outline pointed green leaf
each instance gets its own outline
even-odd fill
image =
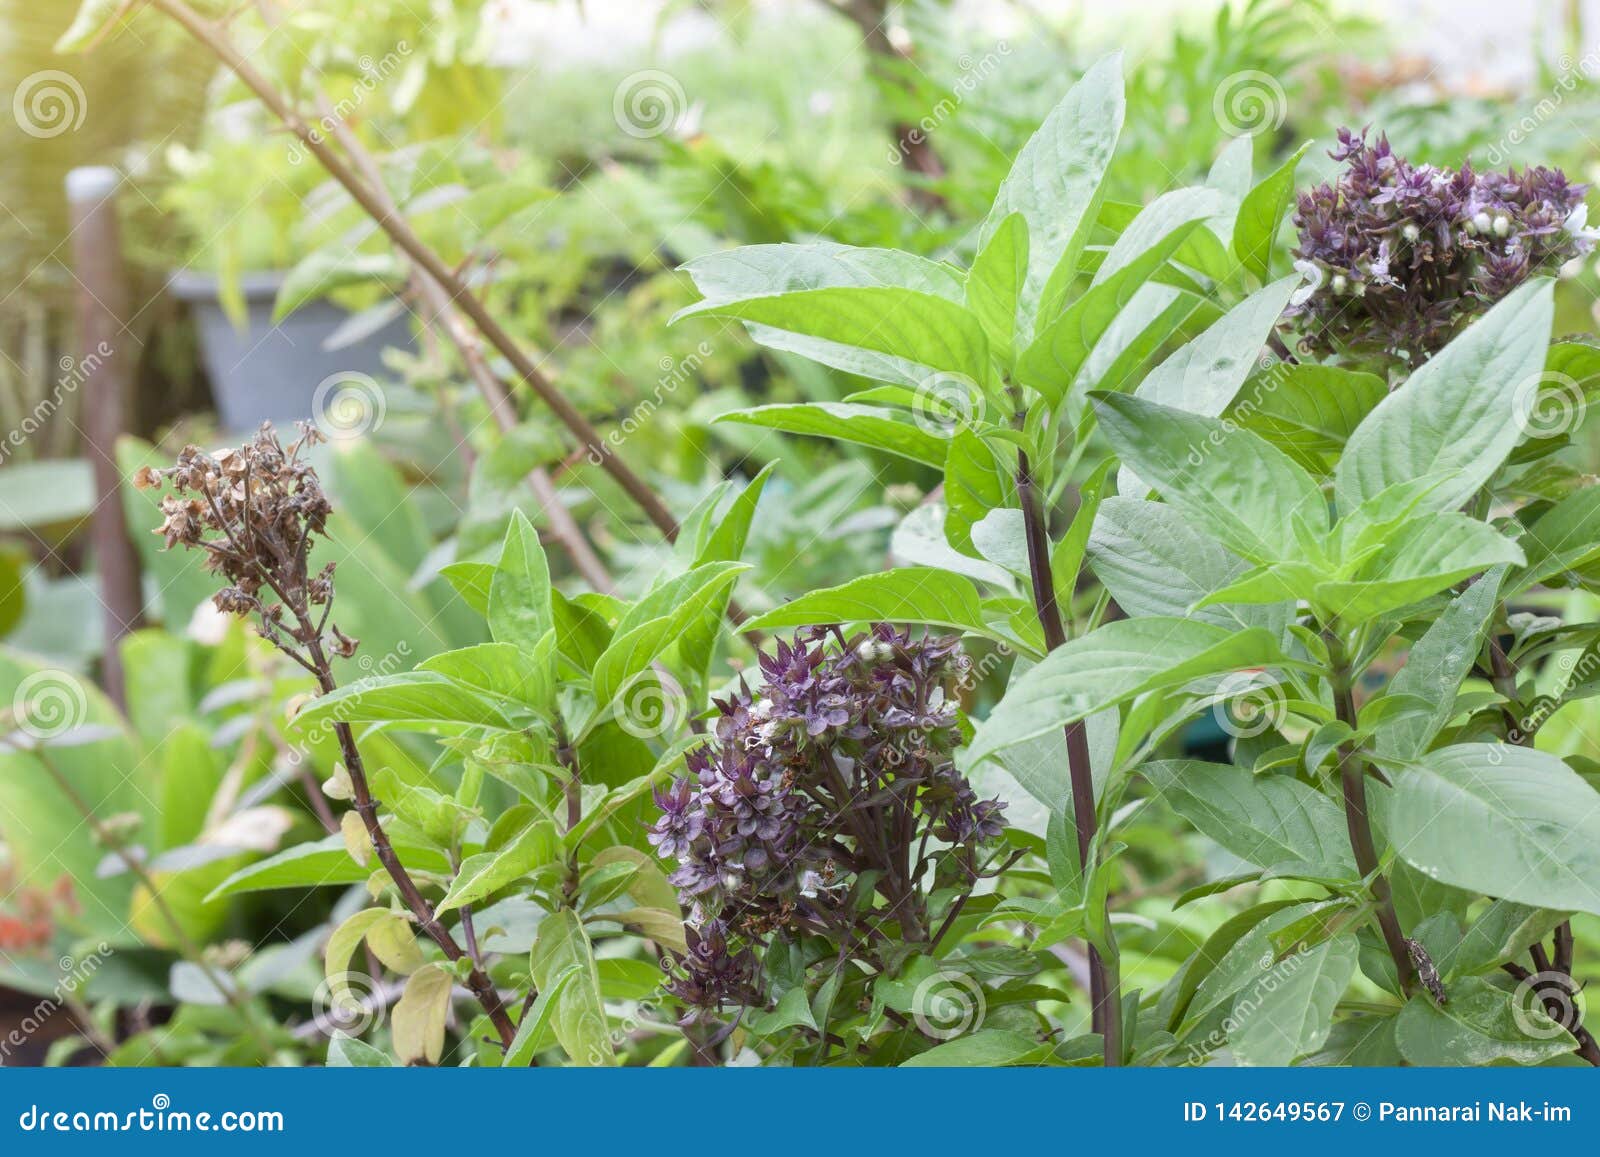
[[[900,250],[851,246],[828,241],[749,245],[696,258],[682,266],[707,302],[723,303],[749,298],[828,288],[898,287],[943,297],[956,304],[964,300],[961,276],[947,265]]]
[[[1026,330],[1029,321],[1018,317],[1021,296],[1027,275],[1029,242],[1026,219],[1020,213],[1013,213],[1005,219],[977,255],[968,274],[965,286],[966,307],[978,318],[994,350],[1007,358],[1013,349],[1019,325]]]
[[[726,511],[700,547],[693,560],[694,567],[716,561],[737,561],[741,559],[758,506],[766,484],[775,468],[775,463],[769,463],[752,479],[729,505]]]
[[[553,691],[550,681],[541,675],[540,667],[532,662],[527,651],[511,644],[497,642],[480,644],[436,655],[420,663],[417,669],[436,673],[466,687],[534,708],[544,706]]]
[[[1248,378],[1299,281],[1298,276],[1273,282],[1233,307],[1225,315],[1166,359],[1142,381],[1134,393],[1137,397],[1191,413],[1214,417],[1223,413]]]
[[[295,717],[295,723],[303,729],[325,722],[400,722],[422,724],[505,727],[510,726],[500,711],[486,698],[440,674],[425,670],[382,676],[344,686],[313,701]]]
[[[1233,227],[1232,250],[1246,270],[1264,281],[1270,276],[1271,253],[1281,224],[1293,196],[1295,171],[1311,142],[1305,142],[1280,167],[1266,177],[1243,198]]]
[[[1515,593],[1551,579],[1600,555],[1600,486],[1585,486],[1563,498],[1534,521],[1520,539],[1527,560],[1526,565],[1515,572],[1508,587],[1509,593]]]
[[[851,403],[812,403],[808,404],[776,404],[724,414],[716,421],[738,423],[805,435],[825,437],[867,446],[937,467],[943,467],[947,443],[944,439],[903,418],[892,410]]]
[[[1314,535],[1326,533],[1328,519],[1325,499],[1315,481],[1291,459],[1255,435],[1214,418],[1189,414],[1140,399],[1121,395],[1094,394],[1093,398],[1104,432],[1120,458],[1173,505],[1216,536],[1227,547],[1252,561],[1269,562],[1295,556],[1293,527],[1298,520]]]
[[[1131,699],[1148,691],[1179,686],[1206,675],[1275,664],[1284,660],[1273,636],[1260,628],[1235,631],[1192,620],[1153,617],[1117,621],[1057,648],[1017,680],[977,731],[967,754],[972,762],[1102,709]]]
[[[726,596],[737,576],[748,568],[740,563],[710,563],[682,577],[691,581],[671,584],[675,601],[666,614],[636,624],[626,618],[620,623],[611,642],[595,662],[592,674],[593,691],[597,704],[609,704],[625,686],[686,634],[702,618],[719,619],[726,602]]]
[[[1478,977],[1464,977],[1449,986],[1449,1001],[1441,1008],[1426,993],[1413,996],[1399,1014],[1395,1026],[1396,1042],[1406,1061],[1415,1066],[1484,1066],[1508,1063],[1534,1066],[1572,1052],[1577,1045],[1570,1033],[1550,1019],[1536,1001],[1514,1006],[1513,994]]]
[[[1263,609],[1235,604],[1198,605],[1245,574],[1249,565],[1199,530],[1174,506],[1115,495],[1102,501],[1088,544],[1090,566],[1127,615],[1135,617],[1158,615],[1193,618],[1223,626],[1263,626],[1278,632],[1287,621],[1288,608]]]
[[[1397,853],[1428,877],[1456,886],[1537,907],[1600,913],[1600,793],[1556,756],[1529,748],[1498,744],[1463,744],[1428,752],[1400,775],[1389,811],[1387,830]]]
[[[336,833],[317,841],[294,846],[235,872],[215,888],[207,898],[208,902],[241,893],[279,889],[355,884],[366,881],[372,873],[353,861],[346,850],[342,836]],[[413,870],[428,872],[448,872],[448,862],[440,851],[396,842],[395,848],[403,863]]]
[[[1461,506],[1499,468],[1524,433],[1526,413],[1518,415],[1517,406],[1531,407],[1544,366],[1553,316],[1552,281],[1541,277],[1525,284],[1500,301],[1418,369],[1368,415],[1349,440],[1335,471],[1335,494],[1340,512],[1349,512],[1393,485],[1441,473],[1448,479],[1424,498],[1424,510],[1447,510]]]
[[[1453,716],[1456,693],[1476,662],[1499,602],[1499,590],[1505,571],[1496,567],[1456,597],[1412,647],[1402,670],[1393,677],[1383,696],[1413,696],[1430,706],[1427,716],[1404,715],[1387,722],[1372,738],[1377,752],[1385,757],[1408,760],[1418,758]],[[1368,704],[1368,712],[1380,699]]]
[[[1360,950],[1355,935],[1341,935],[1277,962],[1268,974],[1279,979],[1273,986],[1262,982],[1244,989],[1234,1002],[1229,1044],[1235,1059],[1244,1065],[1285,1067],[1298,1057],[1321,1047],[1330,1035],[1334,1010],[1354,975]]]
[[[864,576],[837,587],[811,592],[745,623],[744,629],[766,631],[821,624],[878,622],[919,623],[987,633],[977,589],[970,580],[947,571],[930,568],[902,568]]]
[[[1180,814],[1197,829],[1243,861],[1286,875],[1300,874],[1331,879],[1357,876],[1342,812],[1329,797],[1290,776],[1252,773],[1242,768],[1187,760],[1148,763],[1140,771]]]
[[[1229,411],[1230,418],[1274,444],[1317,475],[1324,474],[1362,420],[1389,394],[1386,381],[1374,374],[1312,363],[1276,363],[1254,381]]]
[[[1014,212],[1026,220],[1029,239],[1028,271],[1019,300],[1025,317],[1051,313],[1046,287],[1058,285],[1073,268],[1097,217],[1105,174],[1122,128],[1125,111],[1121,55],[1113,53],[1094,64],[1055,107],[1019,153],[998,192],[980,233],[980,248],[986,245]]]
[[[495,641],[531,650],[553,626],[548,563],[535,529],[519,509],[514,511],[491,583],[488,607],[488,622]]]
[[[504,847],[496,851],[479,853],[464,860],[446,895],[435,910],[441,914],[462,906],[475,903],[516,881],[559,859],[561,843],[559,835],[550,819],[543,819],[529,825]]]
[[[1017,359],[1015,374],[1018,381],[1034,389],[1054,406],[1064,398],[1098,344],[1141,289],[1205,220],[1218,197],[1214,190],[1180,189],[1162,196],[1143,211],[1113,245],[1090,287],[1057,316],[1044,319],[1032,340]]]
[[[564,910],[546,916],[539,927],[538,938],[531,953],[530,964],[535,989],[540,992],[553,987],[569,971],[574,974],[561,992],[549,1023],[557,1040],[575,1064],[587,1066],[615,1065],[615,1052],[608,1029],[599,978],[590,940],[575,912]]]
[[[945,463],[945,499],[947,511],[944,523],[945,534],[951,546],[970,557],[981,557],[973,543],[972,528],[992,511],[1017,506],[1014,480],[1017,457],[1015,447],[1006,446],[1002,453],[969,427],[960,427],[951,438]]]
[[[1521,548],[1486,524],[1456,512],[1428,514],[1408,521],[1392,532],[1387,543],[1348,580],[1319,583],[1312,593],[1313,600],[1335,614],[1356,623],[1409,605],[1444,590],[1460,580],[1493,566],[1523,562]]]
[[[985,387],[993,378],[987,339],[977,318],[960,305],[940,297],[899,288],[843,287],[812,290],[721,303],[707,302],[690,308],[686,314],[734,318],[810,339],[789,343],[792,351],[839,368],[888,381],[916,385],[939,375],[953,374]],[[837,347],[878,355],[866,359],[833,357]]]

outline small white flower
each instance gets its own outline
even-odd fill
[[[1600,239],[1600,228],[1591,229],[1587,225],[1587,205],[1581,202],[1570,212],[1564,223],[1564,229],[1581,244],[1591,245]]]
[[[1497,215],[1493,221],[1493,232],[1497,237],[1504,238],[1509,235],[1510,229],[1510,220],[1504,215]]]
[[[1331,289],[1335,294],[1340,295],[1346,293],[1348,289],[1348,281],[1344,274],[1336,274],[1331,281]]]
[[[1420,237],[1420,231],[1417,225],[1413,223],[1407,223],[1402,230],[1402,236],[1408,242],[1414,242]]]
[[[1307,259],[1298,259],[1293,262],[1293,267],[1302,277],[1302,284],[1294,290],[1290,297],[1290,306],[1300,306],[1310,299],[1321,285],[1323,278],[1322,267]]]
[[[1479,211],[1468,224],[1467,228],[1470,233],[1476,234],[1489,232],[1492,228],[1492,221],[1487,211]]]

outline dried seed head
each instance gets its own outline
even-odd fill
[[[228,583],[213,599],[217,608],[225,613],[256,617],[263,635],[304,662],[310,650],[325,643],[324,630],[332,633],[326,649],[344,658],[353,654],[358,643],[326,620],[334,598],[333,564],[325,565],[313,579],[308,574],[308,561],[317,537],[324,534],[331,507],[314,468],[301,455],[322,438],[313,426],[301,424],[300,437],[285,449],[269,422],[246,444],[210,453],[194,445],[186,446],[168,470],[140,469],[132,480],[141,489],[167,484],[172,490],[161,500],[162,524],[154,531],[164,538],[167,549],[177,545],[206,551],[206,567]]]

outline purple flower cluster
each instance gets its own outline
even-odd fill
[[[1539,270],[1548,273],[1592,250],[1595,235],[1585,227],[1584,186],[1570,183],[1562,171],[1538,166],[1478,175],[1467,162],[1458,170],[1411,163],[1393,152],[1385,136],[1370,145],[1365,136],[1342,128],[1330,156],[1345,167],[1334,182],[1321,184],[1299,196],[1295,223],[1299,231],[1296,265],[1312,279],[1290,310],[1305,349],[1361,354],[1384,352],[1413,361],[1440,348],[1467,322]]]
[[[898,923],[901,938],[915,940],[928,934],[922,885],[929,870],[975,872],[974,850],[1003,832],[1000,801],[979,799],[952,761],[960,736],[956,706],[946,693],[968,670],[956,637],[913,637],[882,624],[849,640],[835,628],[811,628],[760,657],[763,685],[717,702],[715,740],[689,753],[688,775],[654,794],[660,814],[647,837],[659,854],[678,863],[670,877],[689,913],[690,949],[667,988],[695,1012],[759,1002],[753,946],[777,930],[826,936],[847,948],[863,933],[857,922]],[[861,881],[884,902],[877,910],[859,896]]]

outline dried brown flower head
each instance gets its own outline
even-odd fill
[[[300,437],[285,449],[269,422],[248,443],[210,453],[192,445],[185,447],[171,469],[141,468],[133,477],[134,486],[149,489],[168,482],[175,491],[162,499],[163,524],[153,532],[163,536],[168,549],[177,545],[206,551],[206,566],[229,583],[213,597],[216,607],[225,613],[256,617],[265,636],[313,671],[326,665],[320,659],[324,648],[344,658],[353,654],[358,643],[328,622],[334,596],[334,564],[328,563],[314,577],[308,573],[308,559],[317,536],[325,534],[331,507],[314,468],[301,457],[303,451],[323,438],[313,425],[300,424]]]

